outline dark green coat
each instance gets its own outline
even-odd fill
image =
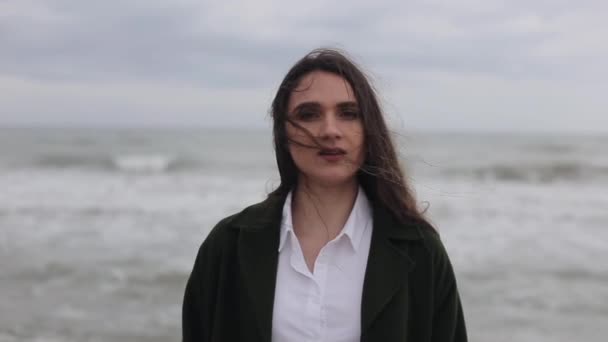
[[[193,269],[186,286],[183,306],[182,329],[184,342],[271,341],[273,303],[278,259],[279,234],[284,197],[272,196],[264,201],[220,221],[212,230],[200,247]],[[361,315],[361,341],[376,342],[408,341],[413,342],[435,341],[440,342],[467,341],[463,314],[453,270],[445,250],[437,234],[429,227],[413,224],[399,224],[385,208],[374,205],[372,238],[363,288]]]

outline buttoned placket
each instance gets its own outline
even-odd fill
[[[307,267],[301,246],[293,231],[290,231],[290,241],[293,248],[290,258],[291,267],[297,272],[305,276],[308,281],[308,290],[306,308],[307,315],[320,318],[317,330],[313,332],[310,341],[324,341],[325,333],[327,326],[327,321],[326,312],[324,308],[324,290],[326,285],[329,267],[329,262],[336,253],[337,244],[343,237],[343,233],[322,247],[315,261],[314,267],[312,273]]]

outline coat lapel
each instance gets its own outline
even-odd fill
[[[255,316],[250,318],[257,321],[262,341],[269,341],[271,337],[273,307],[278,259],[278,252],[280,225],[282,216],[282,206],[285,199],[278,196],[270,197],[263,202],[251,207],[239,217],[235,225],[240,231],[238,246],[240,268],[244,287],[251,302]]]
[[[362,301],[362,321],[361,329],[363,335],[386,305],[387,305],[398,290],[407,285],[408,274],[415,265],[406,253],[407,245],[403,240],[415,240],[421,238],[420,232],[414,227],[406,226],[397,222],[385,208],[375,205],[373,216],[373,231],[363,288]]]

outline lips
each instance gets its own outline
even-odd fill
[[[342,155],[346,154],[346,151],[340,148],[324,148],[319,151],[318,154],[322,156],[333,156]]]

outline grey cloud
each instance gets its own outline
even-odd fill
[[[58,24],[43,26],[17,17],[2,22],[0,38],[5,52],[0,57],[0,74],[55,80],[149,80],[190,83],[213,86],[240,86],[255,85],[265,81],[258,73],[264,66],[280,64],[279,60],[289,49],[289,43],[284,46],[248,41],[246,37],[239,37],[217,34],[197,33],[191,28],[199,18],[188,8],[152,8],[129,6],[129,1],[122,2],[120,7],[110,5],[106,2],[84,2],[56,1],[54,9],[65,21]]]
[[[152,2],[148,5],[133,1],[103,2],[56,0],[45,2],[62,20],[52,24],[43,25],[23,17],[6,19],[1,23],[0,38],[5,51],[0,57],[0,73],[42,79],[94,80],[115,79],[181,82],[213,86],[255,86],[264,81],[265,72],[276,76],[316,41],[344,44],[376,64],[386,64],[406,70],[417,69],[488,73],[517,78],[542,78],[571,77],[584,71],[584,66],[574,69],[567,66],[568,61],[535,57],[533,51],[556,34],[549,32],[502,32],[500,24],[521,13],[541,13],[546,17],[559,15],[570,9],[565,2],[529,2],[524,5],[513,2],[492,11],[451,12],[444,6],[431,2],[414,2],[396,7],[329,9],[311,17],[299,17],[291,23],[289,29],[294,35],[281,41],[266,41],[250,39],[245,27],[241,35],[195,30],[206,8],[189,5],[173,6],[169,3]],[[379,33],[376,26],[389,18],[405,25],[416,15],[446,22],[465,32],[463,36],[434,36],[425,32],[434,28],[421,22],[416,32]],[[226,25],[239,25],[239,21],[229,20]]]

